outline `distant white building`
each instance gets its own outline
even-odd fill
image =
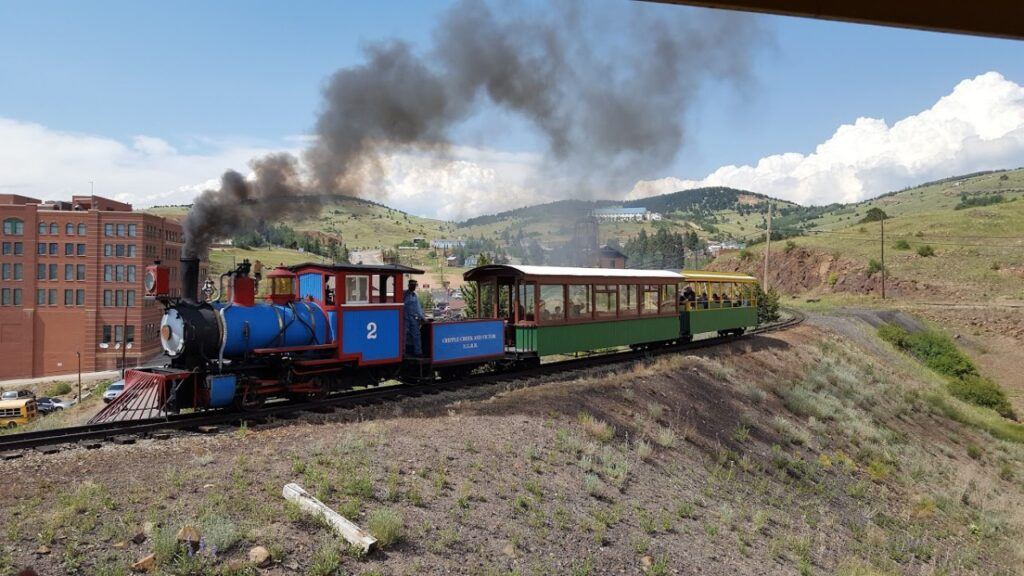
[[[711,255],[716,256],[721,252],[727,250],[738,250],[744,248],[746,244],[730,240],[717,242],[708,242],[708,251]]]
[[[437,240],[432,240],[430,244],[432,248],[441,249],[452,249],[465,246],[465,240],[449,239],[435,239]]]
[[[657,221],[662,219],[662,215],[642,207],[630,208],[619,206],[614,207],[595,209],[593,212],[593,216],[600,220],[611,221]]]

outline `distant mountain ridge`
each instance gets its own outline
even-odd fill
[[[753,192],[726,187],[706,187],[679,191],[646,198],[620,201],[612,200],[583,200],[569,199],[513,209],[497,213],[470,218],[459,223],[460,228],[485,225],[511,219],[528,219],[562,217],[579,217],[592,210],[616,206],[630,207],[635,208],[640,207],[663,214],[678,212],[706,215],[722,210],[732,209],[745,198],[751,198],[763,201],[774,201],[776,205],[799,206],[793,203]]]

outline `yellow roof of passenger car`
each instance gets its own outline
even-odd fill
[[[701,270],[683,270],[682,275],[686,281],[702,281],[725,282],[757,282],[756,278],[745,274],[734,272],[721,272]]]
[[[595,268],[529,265],[499,265],[495,264],[476,267],[464,273],[464,279],[471,280],[477,278],[503,274],[510,275],[533,277],[543,277],[601,279],[670,280],[682,280],[681,276],[675,272],[664,270],[623,269],[613,268]]]

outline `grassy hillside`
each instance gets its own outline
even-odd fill
[[[424,237],[428,239],[445,238],[455,234],[455,226],[450,223],[416,216],[375,203],[355,198],[335,197],[324,204],[318,215],[302,220],[291,219],[283,223],[297,231],[341,240],[351,250],[392,248],[415,237]],[[236,247],[216,249],[211,253],[211,270],[218,273],[227,269],[235,259],[259,259],[268,265],[289,264],[324,260],[316,255],[280,247],[266,247],[246,249]],[[184,219],[189,206],[162,206],[147,209],[146,212],[178,220]],[[413,251],[402,255],[410,259],[412,264],[421,264],[429,251]]]
[[[815,288],[828,291],[830,283],[839,284],[843,273],[870,271],[870,260],[881,261],[881,222],[862,222],[870,209],[879,208],[888,215],[885,225],[886,270],[892,278],[915,282],[926,288],[919,294],[923,298],[939,299],[944,295],[964,300],[1024,299],[1024,169],[947,180],[893,193],[862,203],[831,208],[814,218],[783,230],[789,234],[803,231],[804,235],[773,244],[781,262],[796,266],[798,262],[788,262],[785,252],[791,251],[805,262],[812,260],[840,278],[821,275],[819,287],[801,285],[800,289]],[[751,247],[745,268],[759,269],[763,245]],[[718,266],[736,267],[741,254],[730,254]],[[820,256],[805,256],[803,248]]]
[[[878,339],[865,324],[840,317],[817,317],[795,330],[646,361],[534,380],[524,379],[363,407],[356,422],[351,414],[303,414],[289,424],[251,425],[228,433],[52,455],[32,454],[5,463],[5,470],[20,481],[0,489],[0,506],[9,513],[1,522],[0,575],[31,566],[41,574],[127,574],[130,564],[152,553],[159,574],[574,574],[645,574],[762,575],[1017,574],[1024,561],[1024,454],[1019,425],[951,397],[937,375]],[[282,486],[293,481],[376,537],[382,550],[364,556],[352,552],[330,529],[281,498]],[[174,535],[189,524],[204,538],[202,550],[190,554]],[[249,557],[254,547],[265,547],[271,558],[260,570]]]

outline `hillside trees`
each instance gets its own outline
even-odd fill
[[[628,240],[622,250],[629,257],[628,264],[631,268],[645,269],[649,268],[658,269],[681,268],[684,264],[684,258],[703,248],[703,244],[693,231],[683,233],[671,232],[665,227],[659,227],[655,234],[648,234],[646,229],[642,229],[637,236]]]

